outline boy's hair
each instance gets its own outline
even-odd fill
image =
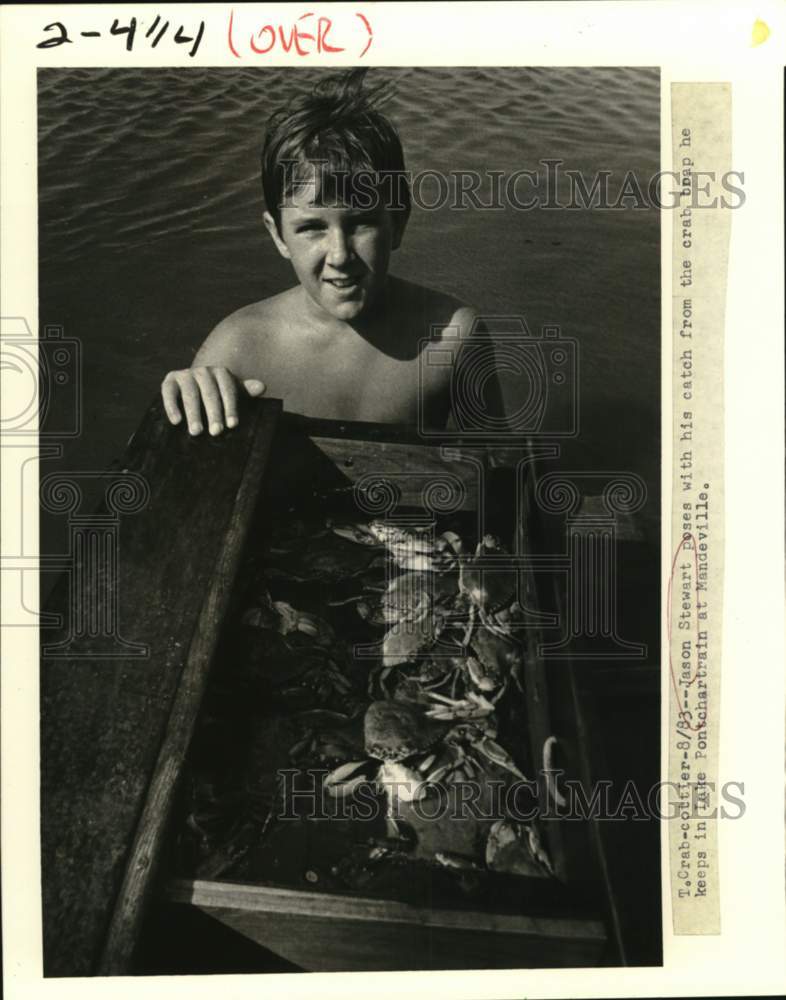
[[[316,171],[317,194],[324,205],[332,199],[361,208],[376,207],[381,199],[386,208],[402,213],[405,222],[411,207],[411,199],[400,138],[392,123],[380,110],[381,103],[389,94],[385,84],[369,90],[363,86],[366,69],[362,68],[334,75],[318,83],[310,93],[275,111],[268,120],[261,158],[261,179],[267,209],[280,229],[280,208],[297,188],[314,180]]]

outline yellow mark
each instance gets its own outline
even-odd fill
[[[755,47],[764,43],[768,38],[770,34],[769,26],[763,20],[757,19],[753,25],[752,34],[751,45]]]

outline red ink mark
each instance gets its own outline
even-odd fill
[[[340,46],[333,46],[328,43],[327,38],[328,34],[332,27],[332,19],[325,17],[320,17],[318,21],[318,50],[325,52],[340,52],[344,51],[344,47]]]
[[[669,667],[671,680],[679,711],[679,716],[686,728],[696,732],[706,728],[706,721],[695,726],[684,716],[692,714],[680,708],[680,692],[672,662],[672,588],[678,560],[682,551],[690,544],[693,554],[695,578],[695,592],[699,594],[698,581],[698,555],[695,537],[687,531],[683,536],[673,558],[667,590],[667,599],[666,603]],[[696,630],[697,634],[696,638],[697,650],[699,641],[698,612],[698,606],[699,602],[697,597],[695,610]],[[691,679],[684,684],[686,688],[692,686],[699,676],[698,662],[696,671]],[[687,705],[687,698],[684,703]]]
[[[316,17],[315,12],[306,12],[298,17],[295,23],[279,23],[275,21],[261,25],[252,23],[248,38],[248,52],[257,55],[265,55],[278,47],[286,54],[293,53],[300,57],[307,57],[314,54],[334,54],[346,51],[346,47],[338,43],[331,33],[335,33],[337,21],[333,17],[319,16],[316,20],[316,33],[304,29],[303,22]],[[227,37],[228,47],[235,58],[242,58],[243,48],[236,45],[236,35],[243,38],[245,31],[236,28],[234,18],[234,7],[229,14]],[[363,14],[356,13],[355,17],[360,18],[368,37],[360,56],[366,55],[373,39],[371,24]]]
[[[354,15],[361,20],[367,31],[369,36],[366,46],[360,54],[359,58],[362,58],[368,50],[372,43],[373,39],[373,32],[370,24],[367,18],[363,14],[358,12]]]
[[[257,38],[261,38],[262,34],[266,32],[270,33],[271,39],[270,45],[265,48],[258,47],[255,43],[253,34],[250,39],[250,46],[253,51],[258,54],[264,54],[270,51],[273,47],[275,45],[276,39],[275,33],[270,25],[266,25],[257,32]]]
[[[234,11],[231,8],[230,13],[228,31],[228,43],[231,53],[237,58],[241,58],[233,43],[233,39],[232,35],[233,31]]]

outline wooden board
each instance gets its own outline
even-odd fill
[[[181,427],[171,428],[157,403],[147,415],[125,454],[125,469],[142,477],[151,492],[145,509],[121,518],[115,580],[86,578],[86,566],[77,566],[81,602],[104,620],[111,614],[106,605],[116,601],[123,640],[148,647],[146,657],[109,656],[106,636],[86,634],[70,646],[67,631],[42,633],[42,643],[54,647],[41,663],[41,808],[44,970],[46,976],[75,976],[96,973],[105,947],[102,971],[126,971],[158,852],[161,832],[204,687],[209,662],[243,542],[260,491],[280,404],[270,399],[246,409],[239,428],[220,439],[190,438]],[[61,614],[66,626],[74,620],[73,594],[65,577],[55,590],[46,610]],[[133,844],[142,816],[145,836]]]
[[[329,893],[260,884],[223,883],[208,879],[171,881],[164,889],[167,900],[194,905],[225,925],[291,962],[313,970],[353,970],[563,966],[600,965],[607,942],[606,928],[596,916],[603,903],[596,897],[601,880],[591,853],[587,825],[571,823],[568,837],[561,832],[562,822],[545,822],[544,827],[552,859],[569,886],[553,885],[553,898],[544,884],[533,895],[523,882],[519,884],[520,903],[506,909],[496,900],[490,904],[443,898],[431,885],[429,907],[393,898],[383,887],[373,900],[346,893]],[[508,515],[512,537],[519,528],[517,552],[531,552],[527,529],[531,484],[517,496],[511,476],[492,482],[488,468],[490,455],[482,450],[445,450],[405,440],[365,439],[363,426],[355,426],[352,440],[335,435],[338,429],[318,427],[318,435],[301,440],[302,428],[280,435],[275,451],[280,478],[270,483],[272,511],[279,512],[278,504],[321,497],[320,515],[332,515],[332,504],[344,494],[350,498],[364,477],[403,486],[396,505],[421,509],[424,485],[470,469],[459,510],[496,507]],[[554,732],[550,696],[563,707],[558,735],[576,734],[565,714],[573,709],[567,661],[548,677],[538,650],[541,639],[539,628],[527,631],[529,651],[525,686],[531,758],[538,764],[545,739]],[[526,574],[527,606],[534,610],[539,604],[532,572]],[[491,514],[487,527],[504,523]]]
[[[343,898],[328,894],[226,883],[182,880],[167,886],[167,897],[172,901],[192,904],[232,929],[309,971],[375,971],[472,968],[575,967],[597,964],[607,937],[600,921],[492,914],[467,910],[439,910],[373,899]]]
[[[524,448],[484,447],[447,438],[445,443],[437,439],[424,440],[414,429],[383,425],[308,420],[287,414],[282,422],[274,453],[274,464],[279,473],[276,483],[272,483],[271,497],[292,498],[305,502],[310,498],[333,499],[344,495],[353,502],[359,515],[385,517],[398,508],[420,508],[440,513],[450,510],[476,510],[489,500],[489,477],[494,469],[512,469],[526,453]]]
[[[239,429],[221,438],[189,438],[182,428],[171,428],[156,405],[131,443],[124,466],[147,481],[151,496],[145,509],[121,521],[116,589],[108,598],[104,581],[97,580],[89,601],[118,600],[120,633],[126,642],[147,645],[149,655],[127,660],[106,655],[106,645],[83,636],[78,653],[45,659],[42,665],[42,844],[45,975],[131,973],[135,942],[161,854],[169,814],[239,565],[241,547],[259,527],[259,511],[324,496],[353,498],[363,477],[392,478],[400,489],[395,503],[420,507],[428,480],[449,470],[460,483],[457,509],[470,509],[498,501],[508,517],[516,517],[504,476],[522,452],[456,447],[442,453],[438,442],[423,443],[411,430],[286,419],[280,433],[273,434],[280,405],[275,401],[249,401]],[[311,933],[322,943],[317,968],[435,968],[455,955],[466,956],[466,967],[596,964],[604,939],[603,927],[595,920],[557,917],[554,927],[523,913],[506,930],[477,918],[474,932],[460,924],[461,914],[438,911],[401,912],[389,901],[374,901],[389,917],[367,920],[354,911],[340,915],[289,898],[270,911],[270,894],[242,907],[204,887],[189,902],[297,962],[298,945],[309,946]],[[70,599],[66,582],[55,593],[47,610],[66,613]],[[356,961],[358,921],[364,924],[361,965],[345,964]],[[500,490],[490,488],[489,469],[498,467]],[[427,942],[419,956],[413,955],[412,941]],[[383,957],[393,935],[395,960]],[[64,636],[43,635],[50,645]]]

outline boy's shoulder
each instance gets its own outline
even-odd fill
[[[394,278],[397,288],[397,297],[402,309],[428,326],[430,338],[436,341],[443,339],[467,338],[474,333],[478,325],[479,313],[474,307],[446,292],[405,279]]]
[[[214,327],[197,354],[193,364],[224,365],[240,376],[244,358],[250,362],[253,355],[267,339],[279,332],[291,309],[291,296],[294,289],[242,306],[229,314]]]
[[[230,339],[236,337],[246,337],[251,334],[258,336],[266,331],[273,331],[283,316],[289,315],[293,294],[297,292],[297,287],[241,307],[231,313],[218,323],[213,332]]]

